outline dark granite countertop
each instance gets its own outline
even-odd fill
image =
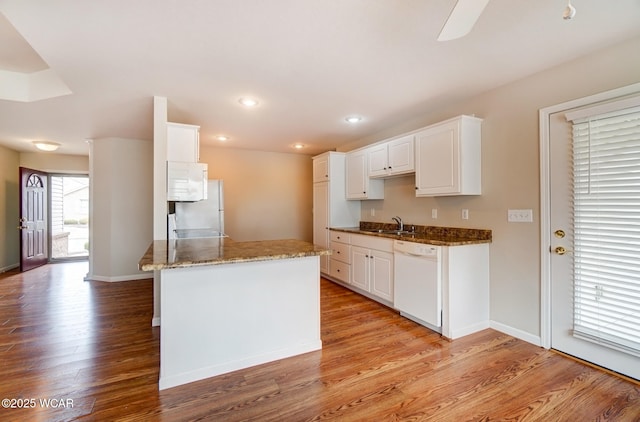
[[[405,228],[410,229],[414,227],[414,231],[397,234],[392,232],[397,228],[397,224],[393,224],[370,222],[360,222],[359,227],[331,227],[331,230],[386,238],[398,240],[443,246],[454,246],[487,243],[492,243],[492,231],[484,229],[477,229],[433,226],[424,226],[405,224]],[[384,230],[385,232],[378,232],[375,230]]]
[[[294,239],[259,241],[236,242],[228,238],[200,238],[196,239],[154,240],[139,262],[139,269],[147,271],[207,265],[214,265],[295,258],[323,255],[329,255],[332,251],[316,246],[311,243]]]

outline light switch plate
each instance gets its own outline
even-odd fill
[[[533,222],[533,213],[532,209],[508,209],[508,222],[526,223]]]

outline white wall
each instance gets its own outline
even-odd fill
[[[24,167],[52,173],[71,174],[89,174],[89,156],[60,154],[43,152],[20,152],[20,166]]]
[[[92,236],[90,248],[90,265],[88,279],[107,281],[118,281],[149,278],[149,273],[138,271],[138,262],[145,252],[153,239],[153,143],[150,141],[116,138],[93,139],[91,146],[90,159],[91,172],[90,176],[92,204],[90,212],[90,222],[92,229]]]
[[[538,110],[545,107],[634,83],[640,82],[640,37],[504,86],[457,104],[442,104],[432,113],[389,129],[383,133],[340,148],[345,151],[461,114],[474,114],[484,119],[482,131],[483,195],[478,197],[415,198],[413,178],[405,177],[385,181],[385,201],[362,201],[362,220],[389,222],[392,216],[399,214],[406,222],[427,225],[485,228],[493,230],[493,242],[491,246],[491,319],[499,326],[506,327],[523,338],[534,339],[540,336],[540,314],[541,310],[540,287],[540,220],[539,149]],[[534,223],[507,223],[508,208],[524,208],[534,210]],[[462,208],[469,209],[470,220],[462,220],[459,213]],[[431,208],[438,208],[438,220],[431,219]],[[369,214],[375,209],[375,218]]]
[[[225,221],[225,231],[233,239],[239,241],[285,239],[291,238],[312,242],[312,160],[310,155],[291,153],[280,153],[200,146],[200,161],[208,164],[208,179],[224,179]]]

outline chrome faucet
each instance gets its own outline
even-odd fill
[[[396,216],[391,219],[394,220],[398,225],[398,231],[404,231],[404,226],[402,220],[399,216]]]

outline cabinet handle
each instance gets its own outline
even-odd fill
[[[390,166],[387,168],[390,170],[393,168]]]
[[[335,271],[340,272],[340,270],[338,269]]]
[[[366,194],[366,191],[363,191],[363,194]]]
[[[415,190],[418,190],[418,187],[416,185]]]
[[[371,259],[375,258],[373,256],[369,256],[370,260]]]
[[[337,254],[340,254],[340,251],[336,251]]]
[[[366,258],[369,258],[369,255],[365,255]]]

